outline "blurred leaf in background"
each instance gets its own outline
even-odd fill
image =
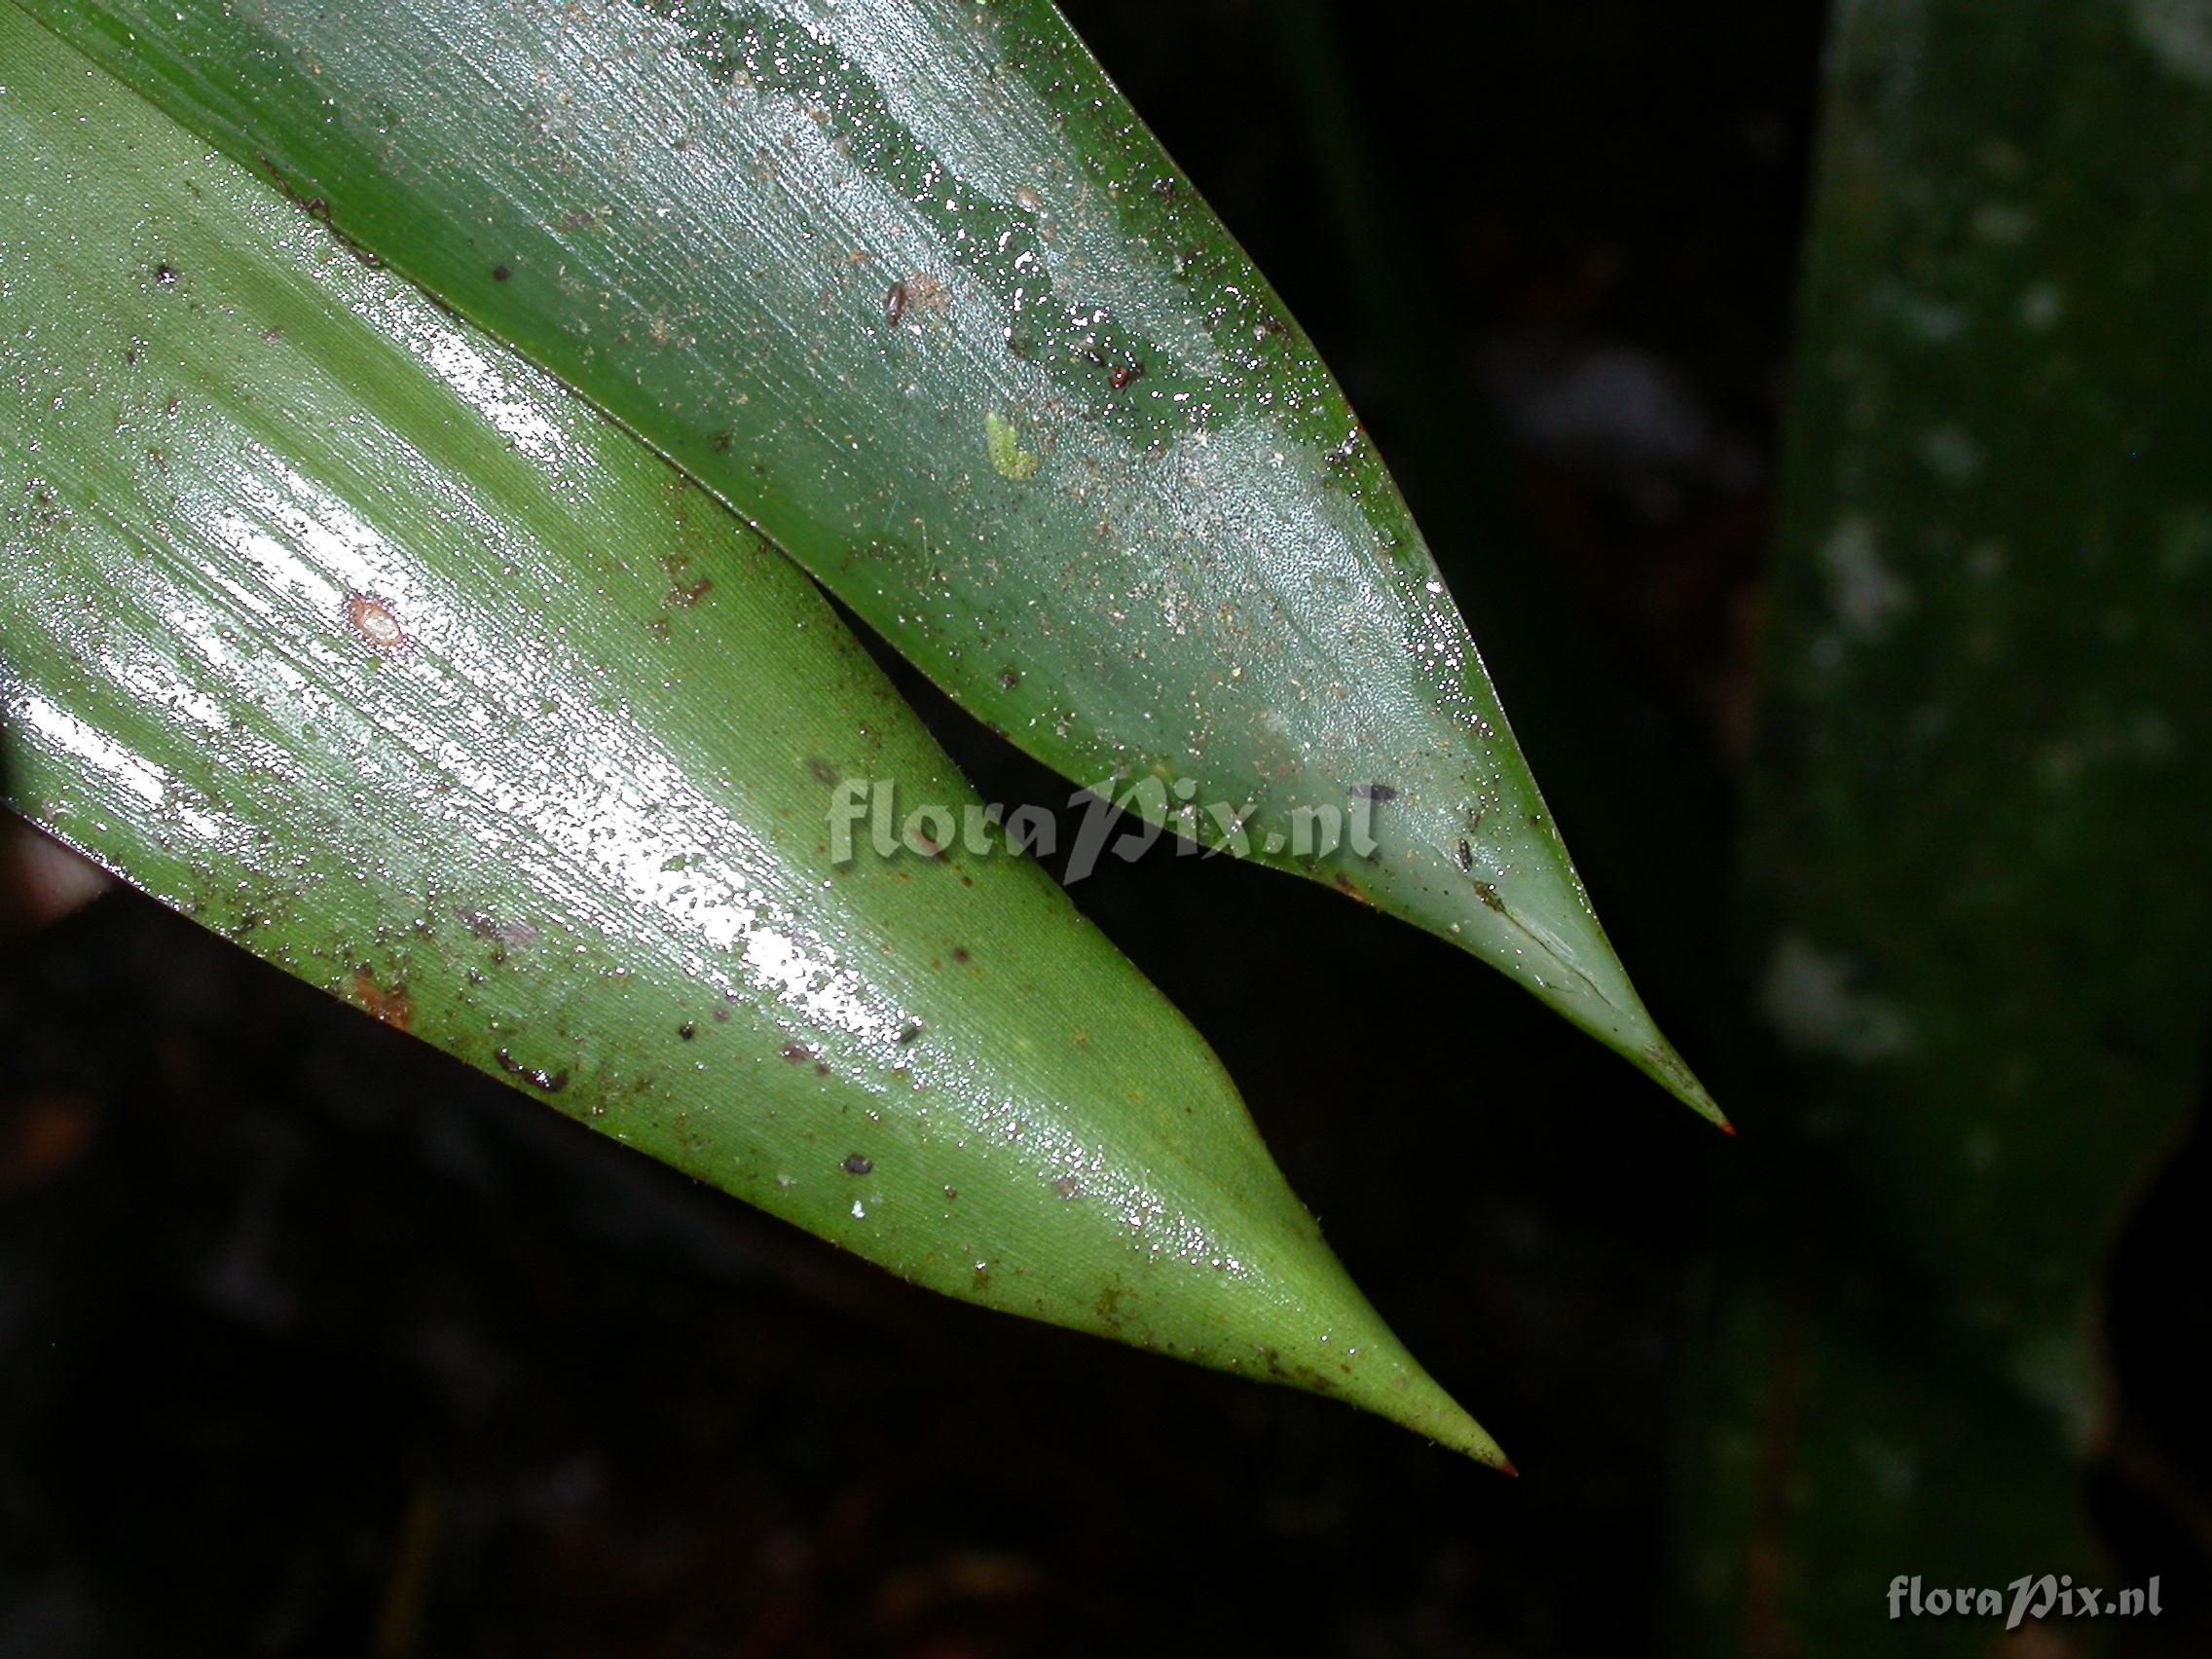
[[[2114,1380],[2103,1338],[2106,1274],[2121,1227],[2198,1103],[2212,990],[2212,12],[2154,2],[1994,10],[1959,0],[1855,0],[1839,9],[1788,438],[1788,473],[1744,854],[1746,948],[1772,1051],[1746,1051],[1737,1076],[1766,1127],[1720,1251],[1711,1353],[1689,1424],[1680,1651],[1686,1655],[1988,1653],[2002,1632],[1992,1620],[1887,1620],[1890,1580],[1994,1587],[2045,1572],[2118,1590],[2160,1564],[2105,1553],[2091,1534],[2091,1467],[2116,1456]],[[2202,1642],[2202,1604],[2154,1630],[2050,1625],[2051,1652],[2098,1651],[2117,1641]],[[2169,1612],[2181,1587],[2172,1551],[2163,1555]]]

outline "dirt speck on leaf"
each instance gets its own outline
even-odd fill
[[[402,1031],[410,1029],[414,1012],[410,995],[403,984],[382,985],[368,969],[362,967],[353,974],[350,999],[361,1010],[380,1021]]]
[[[375,596],[355,592],[349,596],[346,603],[346,620],[350,630],[373,649],[382,654],[406,649],[411,643],[397,616],[387,602]]]
[[[672,608],[688,608],[706,598],[712,590],[713,584],[711,578],[701,578],[689,584],[681,584],[671,587],[665,597],[664,603]]]
[[[495,1051],[495,1060],[503,1072],[543,1092],[555,1093],[567,1088],[570,1074],[565,1070],[555,1073],[528,1066],[514,1059],[506,1049],[501,1048]]]

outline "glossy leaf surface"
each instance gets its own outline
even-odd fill
[[[368,248],[601,404],[747,517],[969,708],[1078,783],[1109,786],[1147,816],[1327,882],[1452,940],[1506,972],[1711,1117],[1718,1113],[1651,1023],[1596,919],[1467,633],[1401,498],[1308,339],[1048,3],[958,0],[596,0],[561,7],[413,0],[186,7],[29,0],[29,9]],[[1331,818],[1361,850],[1325,853]]]
[[[965,805],[973,795],[803,575],[693,485],[575,397],[433,305],[11,9],[0,18],[0,690],[8,719],[11,802],[73,845],[261,955],[606,1132],[937,1290],[1214,1365],[1338,1394],[1490,1461],[1496,1448],[1405,1355],[1329,1255],[1204,1044],[1030,862],[1005,854],[838,858],[825,807],[839,777],[895,779],[916,797]]]

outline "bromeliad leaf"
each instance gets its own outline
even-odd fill
[[[1467,633],[1400,496],[1308,339],[1046,0],[586,0],[559,7],[455,0],[272,0],[246,7],[97,0],[23,0],[29,10],[367,247],[594,399],[740,511],[969,708],[1075,781],[1108,787],[1148,817],[1329,882],[1488,959],[1716,1121],[1719,1114],[1652,1024],[1604,936]],[[1357,816],[1362,853],[1326,856],[1326,825]]]
[[[1993,9],[1970,0],[1844,7],[1827,50],[1826,135],[1807,247],[1776,563],[1764,594],[1762,747],[1746,785],[1743,917],[1755,919],[1763,1009],[1789,1054],[1768,1088],[1793,1106],[1722,1226],[1732,1269],[1717,1273],[1683,1431],[1677,1653],[1697,1658],[1906,1650],[1924,1659],[1984,1659],[2007,1644],[1984,1620],[1923,1618],[1907,1641],[1867,1637],[1899,1562],[1931,1585],[2007,1584],[2024,1559],[2044,1583],[2096,1582],[2112,1569],[2107,1518],[2130,1503],[2202,1516],[2146,1437],[2114,1369],[2112,1298],[2159,1308],[2135,1217],[2155,1188],[2203,1197],[2157,1174],[2202,1124],[2212,983],[2212,831],[2202,782],[2212,757],[2212,338],[2194,323],[2212,285],[2212,123],[2202,9],[2148,5]],[[2053,1620],[2045,1640],[2088,1654],[2110,1634]]]
[[[278,964],[634,1146],[945,1294],[1340,1395],[1490,1461],[1497,1450],[1395,1344],[1321,1242],[1205,1046],[1033,865],[1014,856],[840,860],[824,810],[839,775],[898,780],[915,799],[973,801],[949,764],[798,570],[606,419],[345,245],[14,10],[0,7],[0,687],[11,728],[11,803],[128,878]]]

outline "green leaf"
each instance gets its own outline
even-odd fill
[[[2212,980],[2212,832],[2201,783],[2212,756],[2212,337],[2196,324],[2212,283],[2212,70],[2198,11],[2152,4],[1994,9],[1960,0],[1862,0],[1839,13],[1788,439],[1788,469],[1745,860],[1761,1006],[1778,1048],[1764,1078],[1795,1109],[1759,1147],[1725,1246],[1709,1378],[1692,1423],[1682,1654],[1985,1654],[2008,1649],[1999,1620],[1886,1617],[1891,1578],[1997,1589],[2028,1572],[2125,1588],[2093,1537],[2086,1465],[2107,1453],[2115,1417],[2102,1350],[2102,1292],[2117,1233],[2201,1100]],[[2063,1627],[2084,1653],[2110,1633],[2082,1621]]]
[[[914,802],[977,803],[805,577],[695,487],[560,387],[420,296],[14,11],[0,7],[0,687],[11,726],[11,803],[126,877],[258,953],[613,1136],[940,1292],[1341,1397],[1493,1463],[1497,1449],[1396,1344],[1329,1254],[1204,1044],[1029,861],[1006,853],[840,857],[827,810],[840,778],[894,780]]]
[[[594,0],[568,7],[380,0],[340,8],[295,0],[246,7],[26,1],[28,8],[231,154],[266,169],[345,233],[600,404],[748,518],[971,710],[1068,777],[1129,796],[1142,815],[1329,883],[1449,939],[1502,970],[1717,1122],[1720,1115],[1650,1021],[1597,921],[1465,628],[1394,485],[1308,339],[1046,0],[799,4],[794,0]],[[1330,819],[1360,852],[1323,853]]]

